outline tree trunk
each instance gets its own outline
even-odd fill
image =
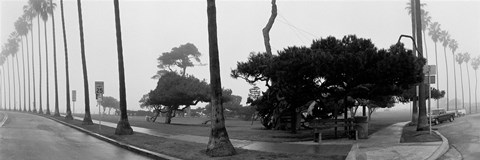
[[[167,112],[165,118],[165,124],[170,124],[171,122],[173,110],[173,106],[168,106],[167,108]]]
[[[462,109],[465,109],[464,102],[464,90],[463,81],[463,77],[461,63],[459,63],[460,68],[461,80],[462,94]]]
[[[30,65],[29,58],[29,52],[28,37],[29,36],[25,35],[26,44],[27,52],[26,56],[27,58],[27,68],[28,90],[28,112],[29,112],[33,111],[31,109],[31,94],[30,83],[31,85],[30,80],[30,67],[29,63]]]
[[[415,100],[417,97],[419,92],[418,91],[418,85],[414,87],[416,87],[416,93],[415,97],[413,101],[412,118],[412,122],[413,124],[417,124],[418,118],[418,109],[417,100]],[[412,32],[412,37],[416,38],[416,23],[415,18],[416,20],[415,13],[415,0],[411,0],[410,5],[411,3],[411,14]],[[416,47],[415,40],[412,45],[413,47],[413,52],[414,50],[415,54],[419,53],[415,51],[418,49]]]
[[[31,53],[32,59],[31,61],[32,65],[32,78],[33,84],[32,82],[33,88],[32,86],[33,90],[33,112],[36,113],[37,113],[36,104],[36,87],[35,74],[35,70],[34,65],[35,67],[34,53],[35,55],[34,51],[35,51],[34,45],[33,28],[32,28],[30,33],[31,33],[32,54]],[[31,18],[31,23],[33,26],[33,21]],[[29,68],[30,70],[30,67]]]
[[[5,82],[6,82],[5,67],[6,66],[2,66],[2,72],[3,82],[2,80],[3,84],[3,88],[2,86],[3,90],[3,98],[4,96],[3,101],[4,110],[7,110],[6,106],[7,106],[6,102],[7,100],[6,95],[7,95]]]
[[[38,31],[37,29],[38,34],[39,56],[39,109],[38,113],[41,114],[43,114],[42,101],[42,72],[41,67],[42,69],[41,61],[41,57],[42,57],[41,53],[41,49],[40,34],[40,20],[39,22],[40,16],[37,17],[37,21]]]
[[[477,75],[477,71],[475,68],[475,80],[476,78],[475,85],[475,112],[476,114],[478,110],[477,95],[477,78],[478,80]]]
[[[57,67],[56,50],[56,40],[55,25],[54,12],[52,11],[51,15],[52,19],[52,26],[53,42],[54,66],[54,76],[55,94],[55,107],[54,116],[58,117],[60,116],[58,102],[58,84]],[[50,0],[50,6],[52,9],[53,10],[53,4],[52,0]]]
[[[45,51],[46,71],[46,103],[46,114],[49,115],[50,115],[50,108],[49,103],[50,99],[49,98],[49,75],[48,54],[47,32],[46,21],[44,21],[44,29],[45,37],[44,35],[45,41],[45,47],[46,53]]]
[[[445,64],[446,70],[446,83],[447,81],[446,85],[447,83],[446,90],[446,94],[447,102],[446,106],[447,104],[446,108],[447,107],[446,109],[448,112],[449,108],[449,89],[448,91],[449,87],[449,83],[448,78],[449,80],[448,71],[448,67],[447,58],[446,47],[444,47]]]
[[[425,85],[419,85],[419,117],[418,121],[417,130],[429,130],[429,127],[427,123],[427,115],[425,97]],[[417,30],[416,30],[418,34],[416,39],[421,41],[418,41],[417,42],[417,49],[419,53],[419,57],[423,59],[423,46],[421,40],[422,39],[421,30],[421,15],[419,14],[415,14],[416,18],[417,25],[416,26]],[[420,10],[420,0],[416,0],[415,3],[415,7],[416,13],[421,13]],[[423,73],[421,77],[424,77]],[[422,84],[424,83],[422,80]]]
[[[272,6],[271,15],[266,25],[263,29],[262,32],[263,32],[264,42],[266,50],[267,53],[271,55],[272,54],[271,49],[269,33],[274,23],[275,19],[277,15],[277,11],[276,0],[272,0],[271,2]]]
[[[119,4],[118,0],[114,0],[115,20],[117,44],[118,59],[119,81],[120,103],[120,108],[121,114],[120,121],[118,122],[115,134],[120,135],[129,135],[133,134],[133,131],[129,123],[127,113],[126,93],[125,80],[124,70],[123,51],[122,43],[121,28],[120,17]]]
[[[418,96],[416,96],[413,98],[412,113],[412,117],[411,124],[413,125],[417,125],[418,123]],[[417,95],[419,94],[418,90],[418,86],[419,85],[415,86],[416,94]]]
[[[12,72],[12,76],[13,92],[13,110],[16,111],[16,105],[17,107],[16,100],[16,92],[15,77],[15,68],[14,61],[13,57],[14,59],[13,54],[11,58],[11,63],[12,67],[11,68]]]
[[[206,154],[212,157],[227,156],[237,154],[232,144],[229,139],[227,131],[225,127],[225,119],[223,113],[224,109],[221,101],[222,93],[219,60],[216,17],[216,11],[215,0],[207,0],[208,33],[209,41],[209,48],[210,70],[210,79],[212,112],[213,116],[211,118],[211,132],[209,137],[209,141],[207,147]]]
[[[435,62],[436,60],[435,64],[437,65],[436,70],[437,75],[436,78],[437,82],[436,80],[436,86],[439,91],[440,91],[439,84],[439,76],[438,67],[439,69],[438,64],[438,60],[437,51],[437,47],[436,42],[434,42],[435,50]],[[439,99],[436,100],[436,106],[438,110],[439,107]]]
[[[8,60],[6,57],[6,66],[9,67],[7,70],[7,76],[8,84],[7,82],[8,86],[8,110],[11,110],[11,95],[10,92],[11,94],[11,89],[10,85],[11,87],[10,78],[10,70],[9,70],[10,68],[8,65]]]
[[[455,88],[454,86],[455,90],[455,111],[457,114],[457,88],[456,83],[457,85],[456,80],[456,74],[455,59],[455,54],[452,49],[453,60],[454,74],[454,82]]]
[[[25,74],[25,54],[23,48],[24,48],[23,43],[23,37],[21,37],[22,54],[22,61],[23,77],[23,107],[24,107],[23,111],[25,112],[27,111],[26,108],[26,89]]]
[[[64,46],[65,58],[65,62],[66,80],[66,114],[65,119],[69,120],[73,120],[72,111],[71,113],[70,90],[69,78],[68,57],[68,50],[66,36],[65,22],[63,4],[63,0],[60,0],[61,6],[62,27],[63,33]]]
[[[77,0],[78,11],[79,21],[80,36],[81,48],[82,67],[83,69],[84,89],[85,109],[85,114],[82,125],[83,124],[86,125],[93,125],[90,112],[89,92],[88,77],[87,72],[85,52],[84,41],[83,24],[82,13],[81,4],[81,0]]]
[[[467,74],[468,83],[469,95],[469,110],[470,114],[472,113],[471,110],[472,109],[471,102],[472,102],[471,97],[471,89],[470,80],[469,73],[468,64],[466,61],[465,66],[466,64]]]

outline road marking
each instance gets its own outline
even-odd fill
[[[4,113],[3,112],[4,116],[4,117],[2,121],[0,121],[0,127],[3,127],[4,124],[8,118],[8,114]]]

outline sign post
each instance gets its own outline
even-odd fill
[[[99,130],[101,130],[101,124],[102,118],[101,107],[100,102],[102,101],[104,92],[104,82],[102,81],[95,81],[95,92],[97,101],[97,105],[99,109],[99,113],[100,117],[99,122]]]
[[[428,86],[428,103],[429,121],[429,132],[431,135],[432,129],[432,115],[430,99],[431,97],[431,93],[430,84],[432,84],[436,83],[435,81],[436,69],[436,65],[425,65],[423,69],[424,74],[426,75],[427,80],[426,82]],[[433,82],[432,80],[433,78]]]
[[[77,94],[76,90],[72,90],[72,95],[73,109],[73,114],[75,114],[75,108],[76,96],[76,92]]]

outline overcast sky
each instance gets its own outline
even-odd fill
[[[156,80],[150,78],[157,72],[157,58],[161,53],[170,51],[174,47],[190,42],[196,45],[202,54],[201,63],[208,63],[208,46],[206,1],[186,1],[120,0],[120,7],[125,65],[128,110],[139,110],[138,100],[156,86]],[[273,51],[277,51],[290,46],[309,46],[312,40],[332,36],[339,38],[349,34],[355,34],[360,37],[371,39],[378,48],[386,48],[395,43],[401,34],[411,34],[411,21],[405,9],[408,0],[388,0],[384,1],[362,0],[345,0],[291,1],[277,0],[278,15],[270,34]],[[234,94],[242,96],[245,103],[250,85],[243,80],[230,78],[230,71],[235,68],[238,61],[246,61],[250,52],[264,52],[263,39],[261,31],[270,16],[271,5],[269,0],[255,1],[240,1],[217,1],[217,17],[221,72],[223,87],[232,89]],[[95,108],[94,81],[105,81],[105,95],[118,98],[118,75],[113,0],[82,0],[86,56],[87,61],[91,106],[94,113],[99,109]],[[430,12],[432,20],[440,23],[442,29],[447,30],[459,44],[458,52],[468,52],[474,57],[480,55],[480,0],[466,1],[425,1],[421,3],[427,3],[426,10]],[[77,5],[75,0],[66,0],[64,4],[69,60],[71,90],[77,90],[76,112],[83,111],[84,103],[83,78],[81,64]],[[22,6],[27,4],[27,0],[0,0],[1,44],[8,38],[8,34],[14,30],[13,24],[16,19],[23,14]],[[57,5],[55,12],[59,91],[60,110],[65,111],[65,69],[63,39],[61,31],[60,1],[54,0]],[[47,23],[48,48],[50,73],[50,103],[52,110],[54,106],[53,55],[51,19]],[[445,60],[442,45],[437,43],[440,81],[440,90],[446,90]],[[198,66],[187,69],[187,73],[209,82],[209,66]],[[447,59],[449,67],[450,99],[454,99],[452,52],[447,48]],[[427,37],[429,64],[435,64],[433,42]],[[35,19],[33,28],[36,65],[38,65],[37,23]],[[42,64],[45,65],[45,56],[43,22],[41,22],[41,39]],[[470,68],[472,89],[475,83],[474,71]],[[407,47],[411,47],[411,41],[403,40]],[[45,83],[45,66],[42,66],[43,78]],[[457,97],[461,98],[460,83]],[[465,89],[467,89],[467,79],[464,78]],[[42,90],[46,96],[44,83]],[[29,36],[29,46],[31,41]],[[36,72],[38,76],[38,66]]]

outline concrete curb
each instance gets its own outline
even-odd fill
[[[442,144],[437,149],[431,156],[426,159],[429,160],[435,160],[437,159],[447,152],[449,148],[449,142],[447,138],[446,138],[441,134],[437,131],[433,131],[442,138]]]
[[[78,130],[94,137],[112,144],[128,150],[142,155],[147,156],[151,158],[165,160],[181,160],[181,159],[162,154],[152,151],[141,148],[128,144],[121,142],[115,140],[99,134],[90,131],[74,125],[58,120],[52,117],[45,116],[37,114],[32,114],[39,116],[47,118],[55,121],[62,124]]]

